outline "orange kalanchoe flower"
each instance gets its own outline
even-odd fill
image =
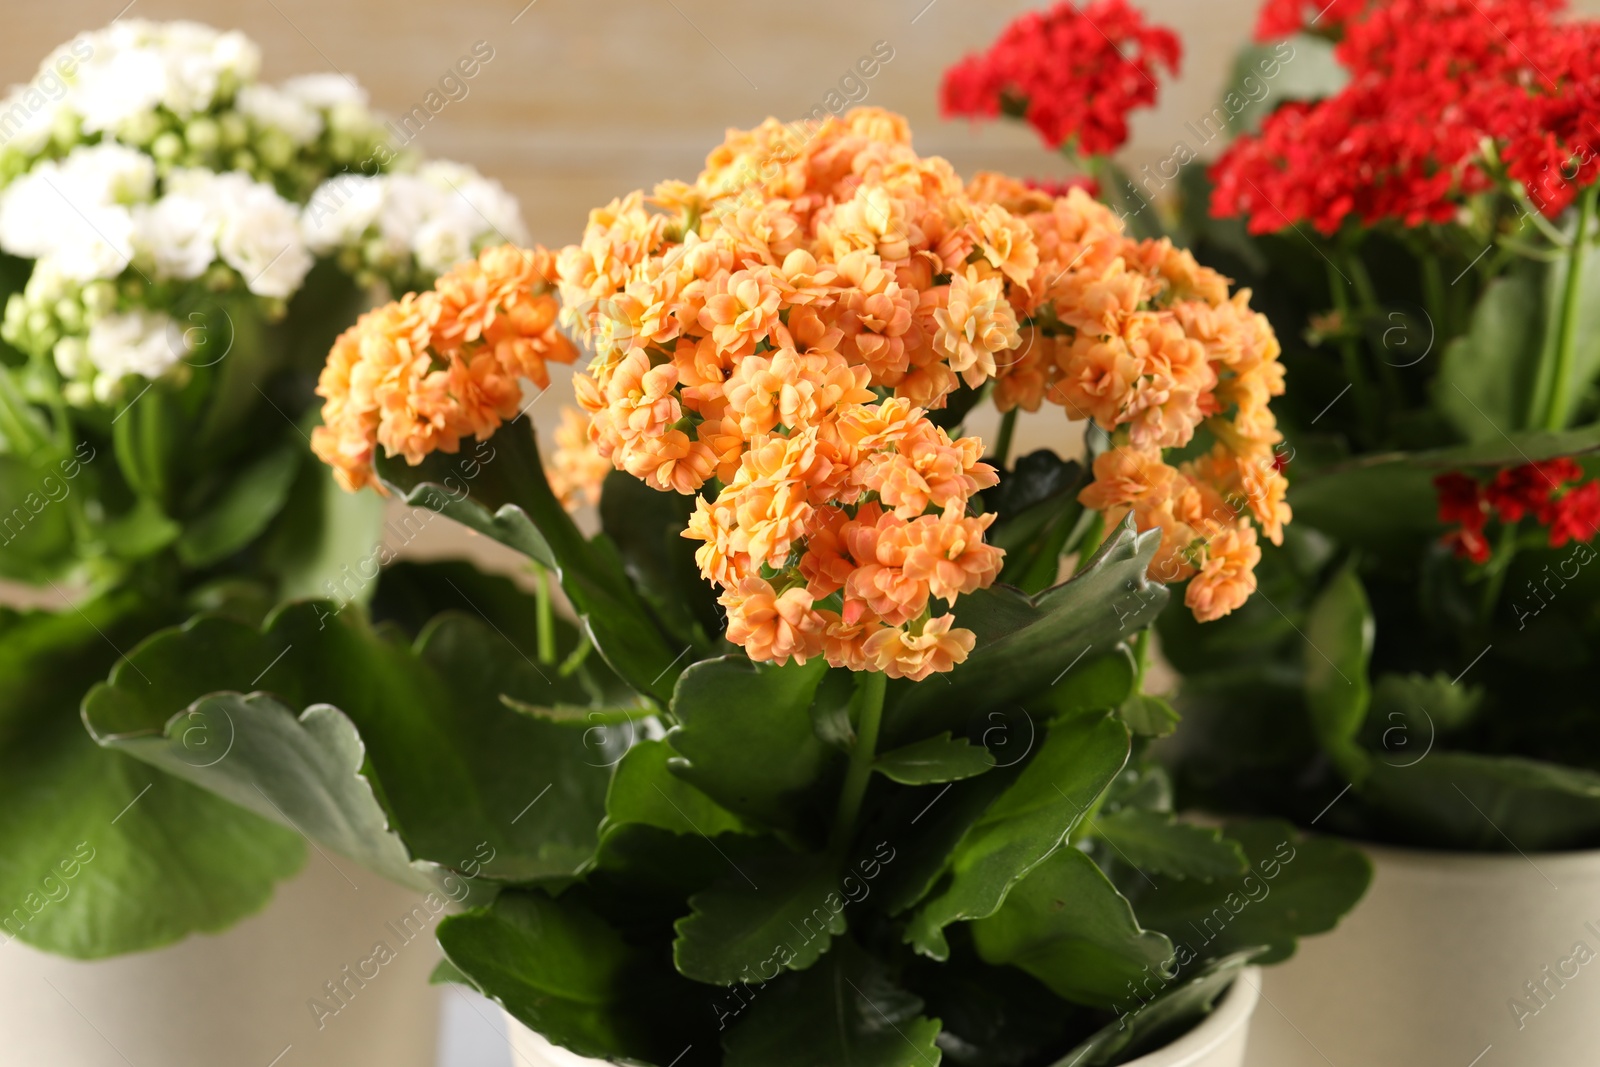
[[[376,482],[372,467],[378,446],[416,466],[433,451],[456,452],[463,437],[486,438],[519,412],[524,378],[542,389],[548,385],[547,362],[572,363],[577,353],[571,341],[557,329],[558,304],[551,290],[555,259],[545,249],[524,250],[507,245],[489,249],[438,278],[434,290],[405,297],[366,314],[337,340],[319,380],[317,393],[324,398],[323,425],[312,432],[314,454],[332,466],[339,484],[351,491]]]
[[[730,637],[754,659],[783,662],[821,656],[834,665],[919,679],[965,660],[976,639],[955,624],[960,598],[994,582],[1003,553],[982,540],[992,517],[969,516],[971,497],[997,479],[976,438],[953,438],[927,418],[961,383],[980,387],[1021,342],[1014,292],[1027,293],[1039,261],[1032,232],[1005,207],[973,197],[945,161],[916,155],[903,119],[877,109],[858,109],[837,120],[730,132],[695,184],[665,183],[652,201],[672,214],[651,213],[639,192],[593,212],[582,241],[559,256],[565,321],[581,332],[596,354],[575,387],[599,455],[658,489],[694,494],[715,477],[720,491],[699,500],[684,535],[701,543],[696,556],[704,576],[720,587]]]
[[[1278,342],[1264,316],[1250,310],[1248,290],[1229,295],[1229,281],[1165,239],[1139,241],[1125,235],[1118,216],[1077,188],[1054,200],[997,175],[981,175],[968,187],[971,196],[1011,210],[1031,230],[1038,262],[1029,285],[1007,291],[1024,329],[1024,344],[1014,358],[997,361],[994,397],[1000,411],[1036,410],[1043,401],[1059,404],[1075,419],[1091,420],[1111,436],[1111,447],[1094,461],[1095,480],[1079,497],[1114,524],[1131,512],[1140,530],[1160,528],[1163,540],[1148,573],[1163,583],[1190,580],[1186,603],[1203,622],[1238,608],[1254,589],[1258,529],[1277,545],[1291,516],[1277,450],[1282,441],[1268,403],[1285,389]],[[1176,467],[1165,464],[1161,449],[1188,446],[1199,433],[1214,443],[1199,459]]]

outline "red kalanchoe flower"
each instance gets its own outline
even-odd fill
[[[1181,42],[1167,28],[1145,23],[1143,15],[1124,0],[1095,0],[1081,9],[1065,1],[1045,12],[1028,12],[1007,26],[988,51],[970,54],[947,71],[941,87],[941,108],[945,117],[993,118],[1004,112],[1024,117],[1052,149],[1073,140],[1076,150],[1088,155],[1110,154],[1128,140],[1127,114],[1135,108],[1152,106],[1157,100],[1159,67],[1177,75],[1181,59]]]
[[[1600,529],[1600,481],[1591,481],[1565,493],[1551,510],[1548,518],[1541,517],[1548,527],[1549,543],[1552,548],[1559,548],[1571,540],[1590,541]]]
[[[1564,0],[1386,0],[1348,9],[1336,55],[1351,77],[1345,89],[1322,100],[1285,104],[1268,117],[1258,134],[1238,138],[1213,168],[1213,215],[1248,218],[1252,233],[1275,232],[1304,221],[1330,235],[1351,215],[1370,225],[1394,219],[1406,226],[1451,220],[1465,197],[1492,187],[1494,177],[1484,165],[1483,143],[1493,141],[1511,177],[1523,183],[1538,209],[1553,217],[1570,203],[1579,187],[1600,177],[1600,26],[1553,21]]]
[[[1531,515],[1547,529],[1549,547],[1558,548],[1573,540],[1590,541],[1600,529],[1600,479],[1577,485],[1584,475],[1583,468],[1571,457],[1556,458],[1499,470],[1486,487],[1469,475],[1452,471],[1433,479],[1438,495],[1438,513],[1441,523],[1460,524],[1442,539],[1459,556],[1480,564],[1488,561],[1492,552],[1484,531],[1491,516],[1509,526]]]
[[[1036,190],[1054,198],[1067,197],[1073,188],[1080,188],[1092,198],[1099,199],[1099,183],[1088,176],[1076,175],[1068,178],[1058,180],[1052,179],[1024,178],[1023,183],[1027,188]]]

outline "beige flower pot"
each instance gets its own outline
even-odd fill
[[[1210,1016],[1197,1027],[1169,1046],[1130,1062],[1126,1067],[1240,1067],[1244,1064],[1250,1017],[1257,1004],[1260,975],[1259,969],[1251,968],[1244,971]],[[507,1029],[516,1067],[604,1067],[604,1062],[577,1056],[566,1050],[554,1046],[507,1014]]]
[[[1369,847],[1376,875],[1366,897],[1333,933],[1303,941],[1295,958],[1267,971],[1250,1038],[1250,1067],[1505,1067],[1591,1067],[1600,1061],[1600,851],[1529,855],[1443,853]]]
[[[70,960],[43,953],[15,941],[0,946],[0,1065],[75,1067],[350,1067],[432,1067],[436,1060],[439,992],[426,981],[439,956],[432,927],[411,911],[425,896],[343,863],[337,868],[313,850],[302,873],[281,887],[266,909],[218,936],[194,936],[165,949],[93,962]],[[387,962],[375,961],[375,949],[381,941],[390,947]]]

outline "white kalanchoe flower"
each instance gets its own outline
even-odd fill
[[[207,195],[219,227],[217,246],[221,258],[241,274],[248,289],[256,295],[286,299],[295,293],[314,262],[300,231],[300,212],[267,184],[252,181],[236,171],[214,177]]]
[[[384,202],[386,178],[347,173],[334,176],[316,189],[302,212],[302,228],[308,245],[314,253],[322,255],[359,243],[376,220]]]
[[[215,261],[219,226],[213,211],[205,199],[186,193],[169,193],[155,203],[136,210],[134,214],[134,245],[137,252],[148,258],[156,278],[186,280],[198,277]]]
[[[149,378],[157,378],[182,360],[189,350],[188,340],[178,323],[164,313],[142,309],[129,312],[110,314],[95,321],[90,327],[86,344],[86,354],[89,361],[104,377],[115,381],[130,373]]]
[[[310,107],[324,111],[329,111],[342,106],[353,106],[364,109],[368,106],[368,93],[357,84],[343,75],[330,73],[299,75],[282,83],[282,91]]]
[[[314,108],[294,95],[268,86],[248,85],[240,90],[235,101],[238,110],[257,122],[261,126],[282,131],[296,145],[308,144],[316,140],[323,130],[323,119]]]

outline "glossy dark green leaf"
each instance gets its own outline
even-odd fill
[[[842,942],[815,967],[763,986],[744,1009],[727,1024],[724,1067],[828,1067],[847,1064],[857,1067],[936,1067],[942,1055],[935,1042],[940,1030],[938,1020],[922,1017],[923,1001],[896,985],[880,963],[849,941]]]
[[[282,508],[303,462],[304,443],[297,438],[267,452],[249,466],[238,472],[211,505],[187,524],[175,546],[180,558],[189,567],[202,567],[215,562],[242,548],[259,535]]]
[[[1047,694],[1049,707],[1058,715],[1073,715],[1106,711],[1117,708],[1132,697],[1137,676],[1137,669],[1132,655],[1125,644],[1118,643],[1106,651],[1089,654],[1071,665],[1058,681],[1051,685]]]
[[[1358,848],[1336,839],[1302,835],[1290,824],[1277,820],[1253,820],[1228,823],[1223,832],[1242,847],[1252,867],[1246,875],[1208,882],[1157,876],[1137,892],[1129,888],[1140,923],[1167,934],[1179,947],[1181,960],[1225,956],[1238,951],[1265,946],[1260,963],[1278,962],[1292,955],[1300,937],[1327,932],[1359,901],[1371,879],[1371,863]]]
[[[302,452],[300,469],[291,488],[289,498],[260,543],[264,566],[278,578],[280,598],[325,597],[362,604],[371,598],[384,554],[380,547],[386,502],[374,492],[348,493],[339,488],[329,469],[308,452]]]
[[[1366,770],[1370,758],[1355,742],[1368,713],[1371,693],[1368,671],[1374,637],[1373,615],[1360,579],[1352,569],[1346,568],[1331,580],[1314,603],[1306,622],[1304,651],[1306,699],[1314,730],[1325,750],[1347,776],[1357,780]]]
[[[1216,959],[1195,973],[1169,985],[1158,980],[1147,1001],[1125,1002],[1117,1008],[1119,1017],[1049,1067],[1109,1067],[1164,1047],[1199,1023],[1236,981],[1249,980],[1240,974],[1252,961],[1253,952],[1246,951]]]
[[[1114,854],[1130,865],[1146,872],[1180,878],[1196,878],[1207,881],[1245,874],[1249,864],[1238,843],[1224,837],[1218,829],[1179,821],[1172,813],[1129,808],[1096,817],[1089,830],[1110,845]]]
[[[1147,737],[1164,737],[1174,732],[1182,718],[1166,699],[1148,694],[1133,694],[1118,709],[1118,715],[1133,733]]]
[[[1117,720],[1080,718],[1059,723],[1043,736],[1038,749],[1015,782],[988,806],[981,818],[968,827],[947,858],[945,877],[911,917],[905,938],[921,953],[936,959],[947,959],[949,948],[942,930],[950,923],[987,917],[1000,908],[1011,888],[1064,843],[1065,836],[1081,822],[1097,798],[1124,765],[1130,748],[1127,731]]]
[[[996,760],[986,748],[945,733],[884,753],[873,763],[876,770],[892,780],[907,785],[922,785],[955,781],[975,776],[994,768]]]
[[[604,533],[613,542],[632,582],[666,628],[680,640],[708,653],[722,630],[713,587],[702,578],[694,558],[695,543],[682,536],[696,498],[672,492],[660,492],[623,471],[612,471],[605,480],[599,509]]]
[[[1019,458],[1011,470],[1004,472],[999,485],[983,493],[985,508],[999,513],[985,540],[1006,551],[1001,580],[1031,594],[1048,588],[1056,582],[1062,551],[1084,509],[1076,498],[1085,476],[1082,463],[1062,460],[1046,449]]]
[[[52,580],[70,568],[75,559],[72,527],[65,499],[73,490],[71,483],[62,478],[53,457],[43,457],[44,462],[30,461],[20,456],[0,453],[0,576],[36,583]]]
[[[769,962],[782,969],[800,971],[812,966],[847,929],[846,904],[832,860],[822,855],[785,856],[763,863],[742,865],[718,885],[690,897],[691,913],[675,923],[674,961],[680,973],[696,981],[721,985],[760,981]]]
[[[1091,561],[1073,578],[1032,598],[1003,585],[960,597],[955,607],[958,623],[976,633],[976,646],[966,661],[951,671],[917,683],[891,688],[886,707],[885,732],[889,743],[905,742],[943,730],[963,728],[975,714],[1020,702],[1038,702],[1039,694],[1062,681],[1080,656],[1113,649],[1115,644],[1147,625],[1167,602],[1167,588],[1148,579],[1146,569],[1160,539],[1157,531],[1137,535],[1129,522],[1114,531]]]
[[[0,934],[64,956],[92,958],[157,948],[195,932],[217,932],[264,907],[279,882],[299,871],[306,853],[298,835],[126,756],[98,748],[84,730],[77,713],[83,690],[118,658],[111,642],[128,647],[141,631],[161,622],[161,612],[124,589],[61,613],[0,614],[0,902]]]
[[[1436,847],[1469,850],[1538,852],[1591,847],[1600,834],[1600,774],[1590,770],[1517,757],[1434,750],[1418,760],[1415,755],[1386,755],[1377,759],[1361,787],[1362,797],[1392,834]]]
[[[368,629],[351,609],[337,615],[327,602],[293,603],[271,618],[262,632],[230,620],[202,618],[149,639],[85,701],[85,718],[103,741],[153,759],[139,739],[159,739],[170,769],[213,782],[215,775],[235,780],[230,796],[300,790],[292,780],[264,783],[256,777],[280,766],[289,779],[336,772],[332,759],[352,760],[348,747],[319,755],[302,741],[334,745],[327,735],[306,739],[290,735],[284,746],[310,766],[282,762],[269,750],[245,752],[237,739],[224,758],[214,756],[227,717],[203,734],[184,734],[182,721],[194,701],[208,694],[258,689],[272,692],[278,704],[277,740],[282,741],[284,708],[302,712],[315,704],[332,704],[359,729],[376,792],[412,856],[459,869],[476,859],[489,877],[516,879],[569,876],[591,859],[611,766],[625,750],[627,738],[532,719],[502,705],[502,692],[531,701],[548,701],[554,687],[523,654],[490,628],[465,616],[445,614],[418,638],[414,649]],[[493,861],[481,860],[480,843],[493,852]]]
[[[645,952],[632,946],[570,893],[556,901],[537,891],[507,891],[491,907],[445,918],[438,926],[438,938],[448,960],[482,992],[503,1006],[510,1014],[554,1044],[581,1055],[630,1064],[666,1064],[683,1051],[682,1022],[670,1012],[670,989],[651,987],[659,972]]]
[[[1543,334],[1543,304],[1540,282],[1532,272],[1504,275],[1489,283],[1475,307],[1467,333],[1451,342],[1443,354],[1440,369],[1432,384],[1434,405],[1468,442],[1499,442],[1504,434],[1525,428]]]
[[[680,724],[669,732],[668,741],[682,758],[674,763],[673,771],[734,813],[773,827],[797,829],[819,816],[818,805],[832,802],[833,795],[821,796],[830,768],[838,765],[838,754],[817,738],[809,710],[819,683],[828,668],[821,660],[783,666],[756,664],[739,655],[698,662],[684,671],[678,680],[670,708]]]
[[[973,943],[987,963],[1014,965],[1033,975],[1066,1000],[1107,1009],[1127,995],[1127,985],[1171,965],[1173,947],[1167,936],[1141,928],[1129,903],[1086,854],[1072,847],[1055,851],[1016,885],[995,914],[972,923]]]
[[[671,646],[629,580],[614,547],[605,539],[586,540],[551,491],[544,477],[538,448],[525,420],[517,419],[501,428],[488,442],[480,442],[469,456],[436,453],[415,468],[398,459],[381,458],[376,465],[381,477],[410,504],[429,508],[512,547],[559,574],[563,588],[608,664],[634,688],[666,704],[691,646]]]

